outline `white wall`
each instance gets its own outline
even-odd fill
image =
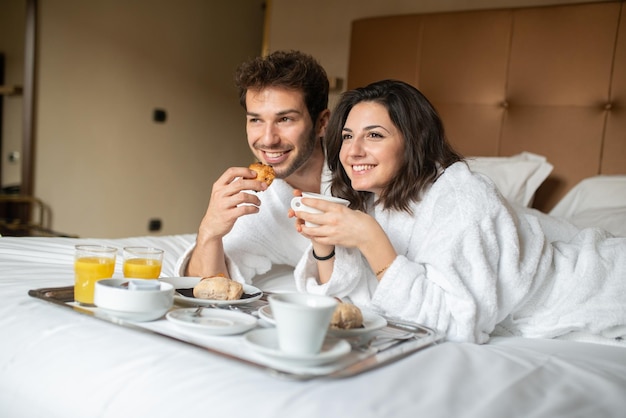
[[[339,0],[270,0],[269,28],[266,49],[272,50],[289,49],[299,49],[314,55],[325,68],[329,76],[343,79],[345,84],[348,67],[351,22],[356,19],[375,16],[498,8],[597,2],[602,0]],[[331,106],[336,102],[338,94],[331,94]],[[376,60],[376,51],[372,51],[372,59]],[[371,30],[375,32],[378,28],[372,27]]]
[[[230,165],[246,165],[253,160],[245,138],[244,111],[239,105],[233,82],[233,71],[238,63],[261,52],[263,24],[262,0],[207,1],[203,0],[40,0],[38,95],[35,162],[35,194],[52,207],[54,230],[86,237],[114,237],[147,235],[149,218],[160,218],[163,222],[162,235],[195,232],[206,207],[213,182]],[[153,123],[152,114],[155,107],[167,110],[167,123]]]

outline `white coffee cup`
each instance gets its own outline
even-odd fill
[[[296,355],[314,355],[320,352],[335,309],[338,303],[336,299],[328,296],[303,293],[284,293],[282,294],[274,294],[268,297],[269,302],[276,326],[280,351]]]
[[[341,204],[345,206],[348,206],[350,202],[348,200],[336,197],[315,193],[307,192],[303,192],[301,197],[294,197],[291,201],[291,208],[295,211],[302,211],[310,213],[323,213],[320,210],[307,206],[302,203],[302,198],[313,198]],[[309,227],[315,227],[320,225],[307,221],[305,221],[305,225]]]

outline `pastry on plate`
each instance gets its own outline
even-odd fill
[[[243,293],[243,288],[242,284],[223,276],[217,276],[203,277],[199,283],[193,288],[193,294],[195,298],[215,300],[239,300]]]
[[[335,309],[331,322],[331,328],[338,329],[351,329],[363,327],[363,318],[361,310],[355,305],[351,303],[340,302]]]

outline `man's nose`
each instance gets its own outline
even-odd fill
[[[280,136],[277,127],[273,124],[267,124],[261,135],[260,141],[263,145],[267,146],[271,146],[276,144],[280,142]]]

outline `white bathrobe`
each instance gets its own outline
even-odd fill
[[[420,323],[445,333],[449,340],[485,343],[493,333],[531,337],[594,336],[588,340],[621,343],[619,337],[626,334],[626,238],[614,238],[604,231],[593,229],[580,230],[563,220],[545,215],[532,209],[514,208],[501,197],[490,180],[471,172],[465,163],[456,163],[447,169],[433,185],[420,202],[412,205],[413,215],[395,211],[384,211],[377,207],[371,213],[388,235],[398,255],[379,283],[368,264],[357,249],[337,247],[333,274],[327,284],[317,284],[317,264],[311,254],[310,246],[295,270],[296,286],[301,291],[349,298],[357,305],[375,310],[386,315]]]
[[[267,190],[257,194],[261,202],[259,213],[239,217],[232,229],[223,239],[227,267],[231,278],[242,283],[253,284],[254,277],[267,273],[275,265],[285,265],[295,267],[311,242],[296,231],[294,219],[287,217],[294,189],[282,179],[275,179]],[[178,260],[175,269],[180,276],[184,276],[191,252],[195,249],[195,244],[188,248]],[[329,194],[330,172],[325,165],[321,178],[321,188],[320,193]]]

